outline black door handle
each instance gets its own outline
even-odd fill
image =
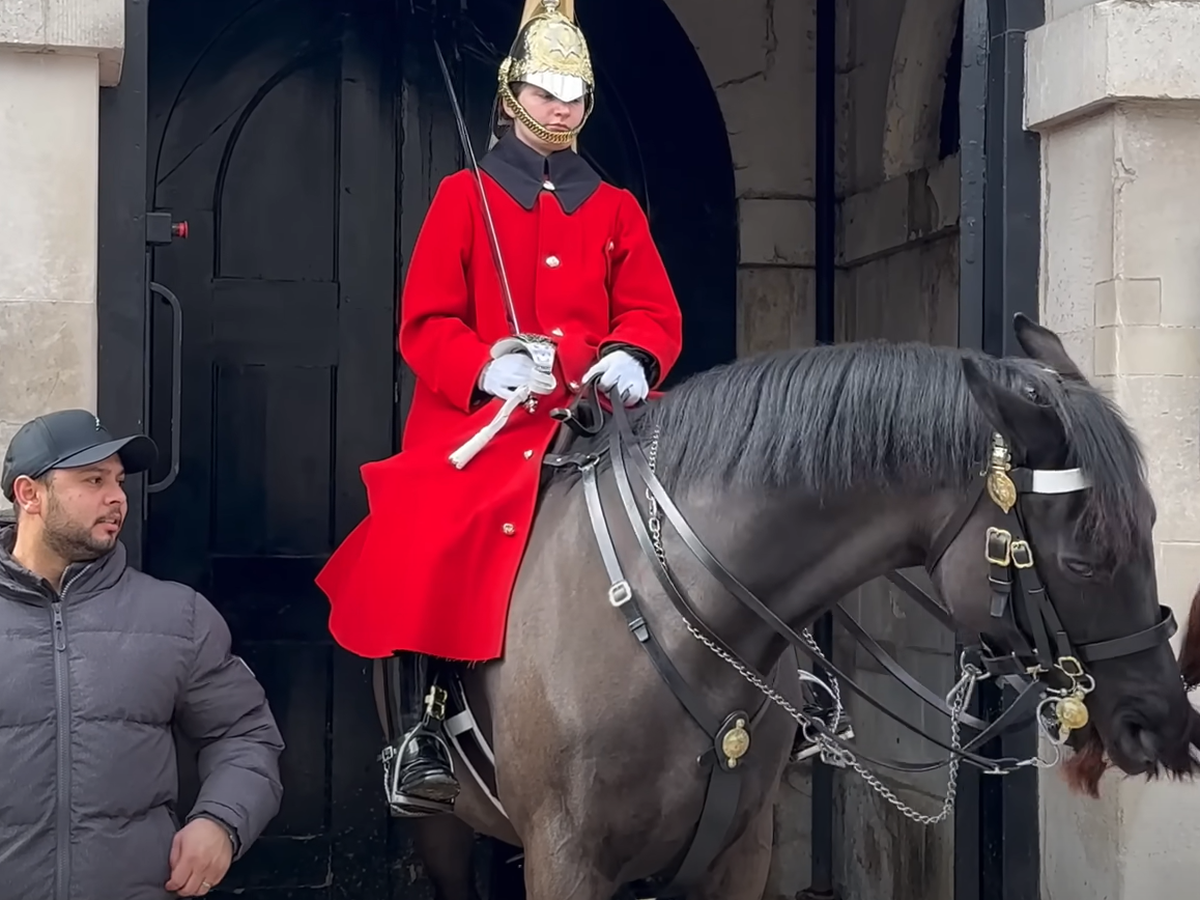
[[[146,486],[147,493],[157,493],[167,489],[175,482],[179,473],[180,463],[180,435],[183,315],[181,305],[176,295],[162,284],[151,281],[149,285],[149,291],[160,296],[172,307],[173,319],[170,443],[171,447],[170,470],[164,478]]]

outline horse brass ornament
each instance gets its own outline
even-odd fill
[[[727,765],[731,768],[735,767],[748,750],[750,745],[750,736],[746,728],[746,719],[738,718],[735,723],[734,727],[725,734],[721,743],[721,749],[727,760]]]
[[[1053,743],[1064,744],[1072,732],[1083,728],[1090,722],[1090,714],[1085,701],[1086,695],[1094,689],[1094,679],[1084,671],[1082,663],[1075,657],[1067,656],[1061,658],[1054,668],[1070,680],[1070,687],[1050,691],[1054,696],[1047,697],[1039,706],[1050,709],[1049,715],[1043,717],[1044,733]],[[1057,724],[1057,738],[1049,730]]]
[[[1056,706],[1055,714],[1060,726],[1060,733],[1066,733],[1083,728],[1089,722],[1089,713],[1080,690],[1059,700]]]
[[[1002,436],[996,432],[993,437],[990,466],[987,478],[987,489],[990,497],[1001,509],[1007,515],[1017,501],[1017,490],[1008,472],[1011,468],[1011,456]]]

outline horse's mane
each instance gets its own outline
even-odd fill
[[[641,436],[660,428],[657,472],[667,489],[701,480],[775,488],[800,488],[818,495],[863,488],[887,492],[929,489],[936,485],[966,486],[986,458],[993,429],[970,393],[962,369],[963,356],[971,358],[988,377],[1014,390],[1033,388],[1039,401],[1051,407],[1064,425],[1068,443],[1068,466],[1082,466],[1094,483],[1086,495],[1083,523],[1087,536],[1118,556],[1132,550],[1150,502],[1140,445],[1117,407],[1088,384],[1060,378],[1035,361],[1018,358],[997,359],[974,351],[916,343],[862,342],[786,351],[744,359],[694,375],[644,411],[635,425]]]

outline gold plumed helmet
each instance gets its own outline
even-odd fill
[[[540,139],[552,144],[573,144],[594,106],[594,78],[586,39],[574,20],[573,0],[527,0],[518,34],[509,55],[499,66],[497,107],[506,107]],[[585,98],[585,117],[574,130],[553,132],[543,127],[518,102],[509,85],[520,82],[534,84],[566,103]]]

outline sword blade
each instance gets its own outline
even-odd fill
[[[505,305],[506,315],[514,335],[522,334],[517,317],[496,230],[478,164],[447,65],[439,43],[435,38],[433,42],[445,85],[449,96],[460,139],[477,187],[488,240]]]

